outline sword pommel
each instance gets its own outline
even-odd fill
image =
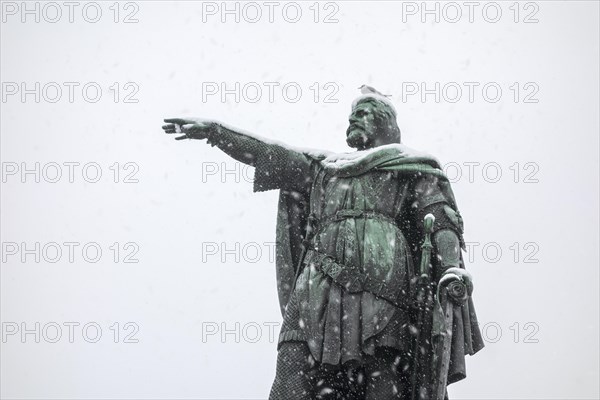
[[[427,214],[424,218],[424,229],[426,234],[431,234],[433,230],[433,226],[435,221],[435,218],[433,214]]]

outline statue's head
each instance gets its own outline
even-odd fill
[[[358,150],[363,150],[393,143],[400,143],[401,139],[400,129],[397,124],[396,117],[396,112],[394,107],[388,99],[382,96],[375,94],[368,94],[360,97],[355,100],[352,105],[352,111],[349,118],[349,126],[346,133],[347,137],[346,141],[349,146]]]

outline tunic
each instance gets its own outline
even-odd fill
[[[400,227],[403,220],[410,218],[412,199],[411,195],[413,182],[397,172],[373,170],[365,174],[351,177],[339,177],[330,175],[317,165],[301,165],[305,162],[297,155],[292,162],[270,164],[279,166],[279,171],[265,172],[265,167],[257,167],[257,174],[287,176],[279,186],[304,190],[310,185],[310,211],[320,221],[328,220],[313,237],[309,247],[332,256],[338,263],[357,266],[363,274],[368,275],[397,288],[399,301],[408,301],[410,279],[413,275],[413,263],[409,245]],[[284,319],[278,343],[293,340],[306,341],[313,357],[319,362],[335,365],[342,364],[351,360],[363,361],[366,355],[373,355],[377,346],[388,346],[401,350],[409,350],[409,317],[407,309],[396,305],[367,291],[351,294],[312,264],[305,264],[299,276],[284,315]],[[363,217],[334,220],[329,219],[340,210],[359,210],[371,212],[381,218]]]

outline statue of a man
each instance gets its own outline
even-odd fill
[[[423,340],[423,329],[431,329],[432,311],[428,315],[429,324],[419,321],[419,306],[415,301],[422,244],[425,236],[423,220],[429,213],[435,217],[431,237],[431,289],[449,271],[465,271],[461,253],[463,225],[451,188],[436,159],[402,145],[394,107],[387,98],[376,93],[366,93],[353,102],[346,137],[347,144],[359,151],[340,154],[296,149],[243,132],[215,121],[195,119],[167,119],[163,129],[168,133],[182,133],[177,139],[205,139],[238,161],[255,167],[254,191],[280,190],[277,229],[277,279],[283,322],[279,337],[276,375],[269,399],[343,398],[348,399],[400,399],[435,398],[427,380],[426,365],[417,366],[420,355],[436,351],[430,335]],[[440,346],[446,361],[441,398],[447,397],[446,385],[465,378],[464,354],[473,354],[483,347],[472,300],[464,298],[462,303],[440,312],[442,327],[445,318],[451,317],[449,329],[439,329],[442,335],[448,332],[446,347]]]

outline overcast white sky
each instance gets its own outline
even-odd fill
[[[96,5],[82,2],[73,9],[73,23],[61,1],[59,19],[54,8],[38,3],[39,23],[33,14],[22,14],[21,2],[2,2],[1,55],[2,264],[1,271],[1,394],[5,398],[267,398],[274,375],[277,343],[269,337],[270,325],[277,335],[281,321],[275,283],[275,267],[269,253],[275,238],[276,192],[252,194],[251,169],[223,175],[224,170],[238,168],[226,155],[198,141],[176,142],[161,132],[162,118],[178,116],[213,118],[293,145],[347,152],[344,136],[351,103],[363,82],[393,96],[404,144],[436,155],[447,167],[465,224],[465,237],[472,249],[466,256],[475,281],[474,300],[488,346],[467,361],[468,379],[450,386],[450,399],[594,399],[599,397],[598,197],[599,67],[598,3],[593,1],[481,2],[472,11],[462,3],[437,3],[441,18],[422,13],[421,2],[360,2],[302,3],[296,24],[294,3],[277,3],[270,23],[267,4],[257,2],[262,18],[253,24],[257,7],[238,3],[239,24],[231,13],[221,22],[221,2],[145,2],[99,2],[100,20],[94,24]],[[103,256],[94,264],[81,254],[85,244],[89,260],[100,247]],[[22,175],[23,168],[34,169],[39,162],[40,182],[35,182],[35,173]],[[22,328],[33,330],[39,322],[40,343],[32,332],[21,338]],[[87,343],[97,327],[103,330],[97,343]],[[97,85],[103,89],[97,103],[90,102]],[[234,91],[221,99],[221,82]],[[76,242],[71,263],[66,242]],[[63,176],[52,184],[58,165]],[[57,324],[63,334],[53,344]],[[68,165],[73,165],[73,182],[69,182]],[[73,344],[69,340],[69,322],[73,324]],[[124,263],[129,253],[139,263]],[[421,101],[422,88],[433,90]],[[222,251],[239,245],[237,254]],[[263,97],[253,101],[258,86]],[[55,103],[57,85],[63,94]],[[34,90],[22,99],[22,89]],[[103,175],[93,184],[97,169]]]

